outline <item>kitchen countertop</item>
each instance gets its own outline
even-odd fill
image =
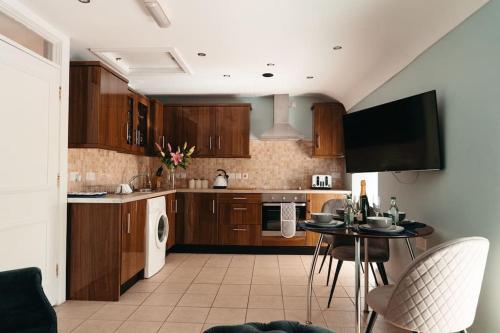
[[[199,189],[179,188],[172,190],[156,190],[152,192],[136,192],[129,194],[109,194],[104,197],[94,198],[68,198],[67,203],[107,203],[118,204],[141,200],[152,198],[178,192],[181,193],[302,193],[307,194],[311,193],[324,194],[348,194],[352,191],[339,189],[325,190],[304,189],[300,190],[296,189],[242,189],[238,188],[218,189]]]

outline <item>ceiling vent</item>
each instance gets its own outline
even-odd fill
[[[104,49],[88,49],[93,53],[101,60],[119,72],[127,77],[132,76],[180,74],[193,74],[185,63],[177,50],[171,46],[165,48],[126,48]]]

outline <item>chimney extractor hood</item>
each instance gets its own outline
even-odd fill
[[[289,124],[289,94],[278,94],[274,96],[274,122],[273,127],[262,134],[260,138],[262,140],[283,140],[296,141],[304,138],[304,136]]]

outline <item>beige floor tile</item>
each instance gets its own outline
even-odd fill
[[[77,319],[87,319],[96,312],[107,304],[107,302],[83,301],[67,301],[61,305],[54,307],[58,318]]]
[[[186,292],[186,293],[191,294],[204,294],[215,295],[218,293],[220,286],[219,284],[212,284],[198,283],[195,283],[191,284]]]
[[[172,275],[168,277],[167,277],[163,283],[170,283],[181,284],[185,283],[189,284],[193,282],[195,278],[194,276],[189,278],[181,276],[176,276]]]
[[[245,323],[246,313],[246,309],[221,308],[211,308],[206,321],[207,323],[240,324]]]
[[[319,297],[329,297],[331,289],[331,285],[327,286],[323,285],[324,286],[314,286],[314,293]],[[336,285],[336,287],[334,291],[333,297],[339,298],[340,297],[349,297],[349,296],[344,288],[345,287],[339,286],[341,285]]]
[[[115,302],[112,304],[129,305],[139,305],[143,303],[146,298],[150,295],[149,293],[139,292],[129,292],[129,291],[120,296],[119,302]]]
[[[58,333],[65,333],[70,332],[78,326],[84,321],[84,319],[66,318],[62,318],[58,317],[57,320],[57,325]]]
[[[160,283],[164,281],[172,272],[174,270],[167,271],[167,270],[156,273],[153,277],[147,278],[147,281],[158,283]]]
[[[203,325],[202,332],[204,332],[209,329],[214,327],[225,326],[232,326],[232,324],[216,323],[206,323]]]
[[[170,294],[176,294],[183,293],[187,290],[190,285],[190,283],[171,283],[165,282],[167,283],[163,283],[153,292],[155,293]]]
[[[248,308],[267,309],[283,309],[283,300],[281,296],[262,296],[250,295],[249,297],[249,301]]]
[[[250,291],[250,285],[248,284],[245,285],[243,284],[234,285],[230,284],[222,284],[218,292],[219,295],[239,295],[248,296]]]
[[[205,294],[184,294],[182,298],[180,300],[177,305],[179,306],[198,307],[211,307],[213,302],[215,298],[215,295]]]
[[[192,323],[204,323],[210,309],[211,308],[193,307],[176,307],[172,312],[167,319],[167,322]]]
[[[182,296],[184,294],[159,294],[153,293],[144,301],[143,305],[147,305],[156,306],[158,305],[163,306],[175,306],[178,302]]]
[[[318,302],[322,310],[335,311],[339,310],[342,311],[354,311],[355,309],[354,304],[350,298],[332,298],[332,300],[330,308],[327,307],[328,303],[328,297],[317,297]]]
[[[158,282],[152,282],[148,280],[140,280],[129,289],[130,292],[152,292],[161,284]]]
[[[87,320],[77,327],[73,332],[80,333],[97,333],[95,332],[103,333],[114,332],[122,323],[122,321],[104,320]]]
[[[275,284],[279,285],[281,284],[281,280],[279,275],[275,276],[261,275],[254,275],[252,279],[252,284],[271,285],[269,284],[277,285]]]
[[[127,319],[139,306],[131,305],[107,304],[96,312],[96,313],[91,316],[91,319],[102,320],[108,320],[123,321]]]
[[[194,283],[221,283],[225,275],[227,269],[225,268],[213,267],[204,267],[200,272],[194,281]]]
[[[252,275],[226,275],[223,280],[222,283],[223,284],[250,284],[252,281]]]
[[[280,274],[281,276],[298,277],[306,277],[307,275],[305,270],[301,267],[299,268],[280,268]]]
[[[152,306],[142,305],[130,316],[128,320],[137,321],[157,321],[161,322],[165,321],[168,316],[172,311],[174,307],[172,306]]]
[[[296,310],[285,309],[285,319],[291,321],[297,321],[301,323],[305,323],[307,316],[306,310],[302,309],[294,309]],[[326,322],[323,317],[321,311],[315,311],[313,310],[311,314],[312,322],[313,324],[317,326],[326,327]]]
[[[250,291],[250,295],[263,296],[281,296],[282,292],[281,285],[265,285],[253,284],[251,287]]]
[[[246,295],[236,295],[218,294],[213,304],[213,307],[224,308],[247,308],[248,302],[248,296]]]
[[[251,267],[253,268],[255,260],[255,256],[253,255],[233,255],[232,259],[229,266],[230,268],[235,267]]]
[[[244,321],[248,323],[251,322],[256,322],[267,323],[271,321],[282,320],[284,320],[284,312],[283,310],[273,309],[248,309],[247,312],[246,321]]]
[[[119,328],[116,332],[119,333],[156,333],[160,328],[162,324],[161,322],[134,321],[125,321]]]
[[[332,328],[345,327],[355,327],[355,315],[354,311],[322,311],[323,316],[327,323],[328,327]],[[363,318],[367,318],[364,315]]]
[[[307,294],[307,286],[299,285],[282,285],[282,291],[284,296],[306,296]]]
[[[306,276],[305,275],[303,276],[281,276],[281,284],[296,285],[302,285],[306,286],[308,282],[308,280]]]
[[[232,255],[220,255],[216,256],[212,256],[205,264],[205,267],[228,267],[231,261],[232,257]]]
[[[183,323],[173,323],[167,322],[162,325],[162,326],[158,333],[200,333],[202,330],[203,324]]]
[[[253,275],[274,276],[278,276],[280,275],[280,271],[278,267],[268,268],[270,267],[255,267],[253,271]]]
[[[286,309],[293,310],[304,309],[304,311],[307,307],[307,297],[303,296],[284,296],[283,298],[284,308]],[[312,309],[320,310],[318,309],[320,309],[317,301],[315,297],[313,297],[311,301],[312,303]]]
[[[226,272],[226,275],[232,275],[251,276],[253,272],[253,268],[252,266],[248,266],[246,267],[229,267]]]
[[[254,267],[257,268],[274,268],[278,267],[278,259],[276,255],[257,255],[255,259]]]

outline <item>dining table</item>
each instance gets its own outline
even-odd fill
[[[407,246],[412,260],[416,258],[411,244],[409,239],[420,237],[424,237],[433,233],[434,229],[430,226],[420,222],[406,223],[400,223],[405,228],[400,232],[394,233],[375,231],[371,231],[360,229],[360,224],[356,223],[346,228],[344,223],[339,223],[332,226],[313,223],[310,221],[301,221],[298,224],[301,229],[319,234],[318,240],[315,248],[308,278],[307,293],[307,311],[306,324],[312,324],[312,300],[314,276],[317,260],[323,241],[323,236],[326,235],[350,237],[354,238],[355,254],[355,333],[361,333],[361,310],[362,306],[361,301],[361,241],[363,238],[364,248],[364,264],[365,268],[364,281],[365,295],[368,295],[368,247],[369,239],[381,238],[388,239],[400,239],[405,240]],[[365,311],[369,310],[365,300]]]

